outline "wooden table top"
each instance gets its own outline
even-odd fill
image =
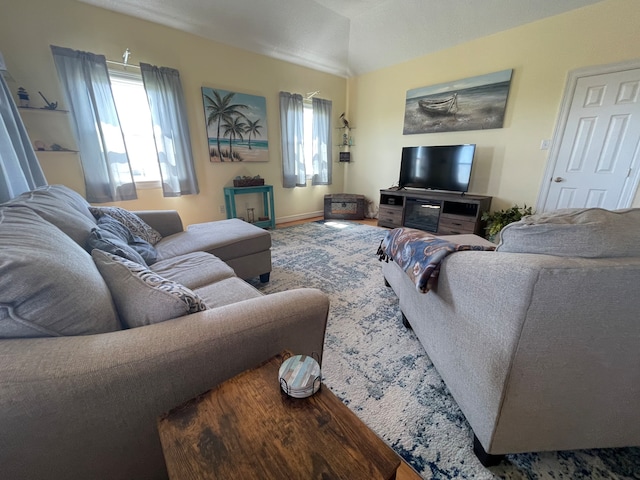
[[[158,420],[158,427],[169,476],[173,479],[277,479],[308,480],[312,479],[385,480],[394,479],[401,458],[368,428],[325,386],[310,398],[298,399],[289,397],[282,392],[278,380],[278,371],[284,357],[281,353],[258,367],[240,374],[206,393],[170,411]]]

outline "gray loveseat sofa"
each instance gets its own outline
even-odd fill
[[[232,220],[191,227],[184,232],[176,213],[148,212],[142,215],[155,232],[164,237],[155,243],[156,262],[146,266],[87,246],[88,239],[100,223],[81,196],[65,187],[51,186],[21,195],[0,207],[0,476],[4,479],[152,479],[167,477],[156,425],[157,416],[285,349],[298,353],[322,353],[329,299],[317,289],[298,289],[266,296],[238,277],[230,265],[240,268],[248,277],[270,271],[270,263],[259,263],[262,231],[253,232]],[[213,250],[230,259],[226,263],[207,251]],[[234,243],[231,237],[241,229],[246,233]]]
[[[393,260],[383,264],[384,277],[398,295],[401,309],[468,421],[475,435],[475,450],[484,464],[490,465],[508,453],[636,446],[640,445],[640,215],[640,209],[613,212],[598,209],[560,211],[531,216],[504,228],[496,251],[464,251],[451,254],[442,263],[436,289],[422,294]],[[467,235],[446,237],[460,244],[475,243]]]

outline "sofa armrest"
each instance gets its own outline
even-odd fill
[[[143,211],[137,211],[133,212],[141,218],[146,223],[157,231],[164,237],[184,231],[182,221],[179,214],[176,210],[145,210]]]
[[[96,479],[165,478],[166,472],[156,425],[159,415],[286,349],[296,353],[322,353],[329,304],[327,296],[315,289],[299,289],[256,298],[153,325],[99,335],[57,338],[2,340],[0,346],[0,462],[6,478],[89,478]],[[274,378],[274,388],[279,388],[278,381]]]

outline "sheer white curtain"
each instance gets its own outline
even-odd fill
[[[306,175],[304,157],[303,141],[304,137],[303,120],[303,100],[301,94],[293,94],[286,92],[280,92],[280,107],[283,177],[283,188],[293,188],[297,186],[306,186]]]
[[[134,185],[131,169],[109,79],[105,56],[55,46],[51,46],[55,65],[65,94],[66,100],[73,114],[72,126],[79,151],[85,180],[86,197],[89,202],[101,203],[138,198],[134,188],[118,188],[125,184]]]
[[[166,67],[158,67],[147,64],[141,62],[140,67],[152,117],[154,136],[162,180],[164,196],[179,196],[185,194],[197,194],[199,190],[194,168],[191,144],[183,91],[178,70]]]
[[[22,193],[47,184],[46,180],[33,149],[32,145],[11,94],[3,76],[0,73],[0,202],[5,202]]]
[[[312,185],[330,185],[332,182],[332,146],[331,123],[332,101],[313,97],[312,102],[313,113],[312,132],[313,146],[312,144],[313,158],[313,170]]]

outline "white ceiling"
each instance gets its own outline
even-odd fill
[[[603,0],[177,0],[78,0],[83,2],[185,31],[225,44],[345,77],[358,75],[396,64],[481,37],[598,2]]]

